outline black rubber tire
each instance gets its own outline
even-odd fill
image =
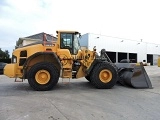
[[[113,66],[109,63],[99,63],[93,68],[92,73],[90,77],[91,81],[91,82],[96,88],[103,89],[110,89],[111,88],[116,84],[118,76],[116,69],[113,67],[115,66]],[[106,83],[102,82],[99,77],[100,72],[105,69],[106,69],[110,70],[112,74],[112,78],[110,82]]]
[[[90,82],[91,82],[90,77],[90,75],[88,75],[84,77],[89,81]]]
[[[45,91],[50,90],[57,84],[59,79],[60,73],[56,67],[55,68],[54,64],[47,62],[42,62],[38,63],[32,66],[28,73],[27,78],[28,76],[28,82],[33,89],[39,91]],[[40,70],[44,70],[48,71],[50,75],[50,79],[48,83],[44,84],[39,84],[35,79],[35,77],[36,73]]]

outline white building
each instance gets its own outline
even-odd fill
[[[81,36],[83,37],[80,40],[80,45],[89,49],[92,50],[95,45],[98,53],[102,48],[106,49],[108,55],[112,61],[113,62],[120,62],[120,60],[125,59],[131,59],[135,61],[133,62],[146,62],[152,65],[157,65],[157,60],[160,55],[160,44],[147,43],[145,42],[133,40],[126,39],[114,37],[107,36],[96,34],[91,33],[87,33]]]

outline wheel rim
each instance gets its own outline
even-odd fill
[[[112,72],[110,70],[104,69],[106,70],[102,70],[99,75],[100,80],[104,83],[107,83],[111,81],[112,77]]]
[[[36,73],[35,78],[37,82],[37,83],[42,84],[47,84],[49,82],[50,78],[50,73],[46,70],[40,70]]]

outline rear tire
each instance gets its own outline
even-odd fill
[[[60,75],[58,70],[54,65],[54,64],[47,62],[40,62],[42,63],[38,63],[32,66],[28,73],[28,82],[33,89],[39,91],[44,91],[52,89],[57,83],[59,79],[59,75]]]
[[[96,88],[103,89],[109,89],[113,87],[116,83],[117,81],[117,77],[118,77],[116,69],[109,63],[98,63],[93,69],[93,70],[90,77],[91,81],[91,82]]]

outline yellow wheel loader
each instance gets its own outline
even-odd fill
[[[80,33],[76,31],[57,31],[57,41],[48,41],[45,36],[41,42],[37,42],[18,48],[13,51],[12,58],[12,63],[5,66],[4,71],[5,75],[11,78],[15,78],[28,79],[28,82],[33,89],[42,91],[51,89],[58,83],[59,77],[64,78],[70,78],[75,79],[79,78],[84,77],[89,81],[97,88],[104,89],[108,89],[113,87],[118,81],[123,84],[126,83],[136,88],[151,88],[152,86],[150,81],[142,66],[139,66],[143,68],[138,71],[139,72],[135,71],[135,66],[127,62],[123,63],[123,62],[116,65],[111,62],[104,49],[101,50],[101,54],[99,56],[96,52],[96,47],[91,51],[87,49],[81,50],[79,45]],[[141,78],[138,76],[142,76]]]

